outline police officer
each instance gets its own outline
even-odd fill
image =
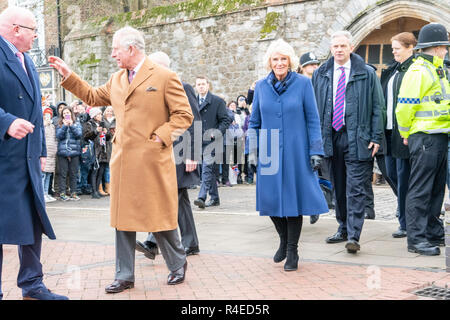
[[[317,58],[313,52],[307,52],[300,57],[300,63],[297,72],[306,76],[311,79],[315,70],[319,67],[320,63],[320,62]]]
[[[444,66],[444,58],[447,52],[447,48],[450,44],[447,31],[444,26],[436,23],[432,23],[423,27],[419,33],[418,43],[415,49],[422,49],[420,53],[405,75],[400,89],[396,114],[399,130],[405,144],[409,146],[411,170],[408,193],[406,200],[406,221],[408,245],[408,251],[425,255],[440,255],[439,246],[444,244],[444,233],[443,224],[439,217],[445,192],[445,182],[446,176],[448,135],[450,131],[450,88],[448,71]]]

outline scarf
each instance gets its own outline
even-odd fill
[[[273,71],[269,74],[269,80],[272,85],[277,93],[280,95],[286,91],[291,82],[292,74],[291,70],[290,72],[289,70],[288,73],[284,79],[280,81],[280,80],[277,79]]]

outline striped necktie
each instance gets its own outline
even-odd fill
[[[346,76],[344,67],[340,67],[341,73],[338,82],[335,99],[335,104],[333,113],[333,117],[332,126],[335,130],[335,131],[339,131],[344,125],[344,104],[345,100],[346,82]]]

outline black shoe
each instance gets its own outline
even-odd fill
[[[354,240],[349,240],[346,244],[346,248],[348,253],[356,254],[356,252],[360,250],[360,246],[358,242]]]
[[[143,255],[149,259],[154,260],[156,256],[158,253],[158,248],[156,244],[149,245],[149,242],[145,241],[147,242],[141,243],[140,241],[136,241],[136,244],[135,249],[140,252],[145,254]]]
[[[205,203],[203,199],[197,198],[199,199],[194,200],[194,205],[198,206],[199,208],[204,209],[205,207]]]
[[[175,285],[183,282],[185,278],[185,274],[187,269],[187,260],[184,265],[179,269],[169,274],[167,284],[170,285]]]
[[[375,214],[370,214],[366,212],[365,215],[365,219],[374,220],[375,218]]]
[[[134,282],[119,280],[115,280],[112,284],[108,285],[105,289],[106,293],[119,293],[125,291],[123,290],[134,288]]]
[[[417,253],[422,255],[431,256],[440,255],[440,250],[438,246],[433,246],[431,243],[427,242],[423,242],[415,245],[408,245],[408,251],[413,253]]]
[[[186,247],[185,252],[186,256],[195,255],[197,255],[200,251],[198,246],[193,247],[187,248]]]
[[[99,199],[103,197],[96,191],[95,190],[92,194],[92,198],[97,199]]]
[[[445,238],[441,238],[443,239],[435,240],[430,240],[429,242],[432,246],[441,247],[445,247]]]
[[[207,207],[215,206],[219,206],[220,205],[220,201],[218,200],[210,200],[204,205]]]
[[[319,215],[311,215],[310,218],[310,224],[315,224],[319,219]]]
[[[399,228],[399,229],[392,234],[392,237],[395,238],[403,238],[407,236],[407,234],[406,230],[403,230]]]
[[[337,232],[332,236],[327,238],[326,241],[328,243],[338,243],[342,242],[347,241],[347,234],[345,233]]]

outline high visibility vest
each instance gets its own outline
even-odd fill
[[[409,68],[404,77],[400,89],[396,110],[396,115],[399,131],[402,137],[407,138],[412,134],[422,132],[431,134],[440,133],[450,133],[450,86],[448,72],[444,66],[443,60],[435,56],[433,58],[433,63],[422,56],[418,56]]]

